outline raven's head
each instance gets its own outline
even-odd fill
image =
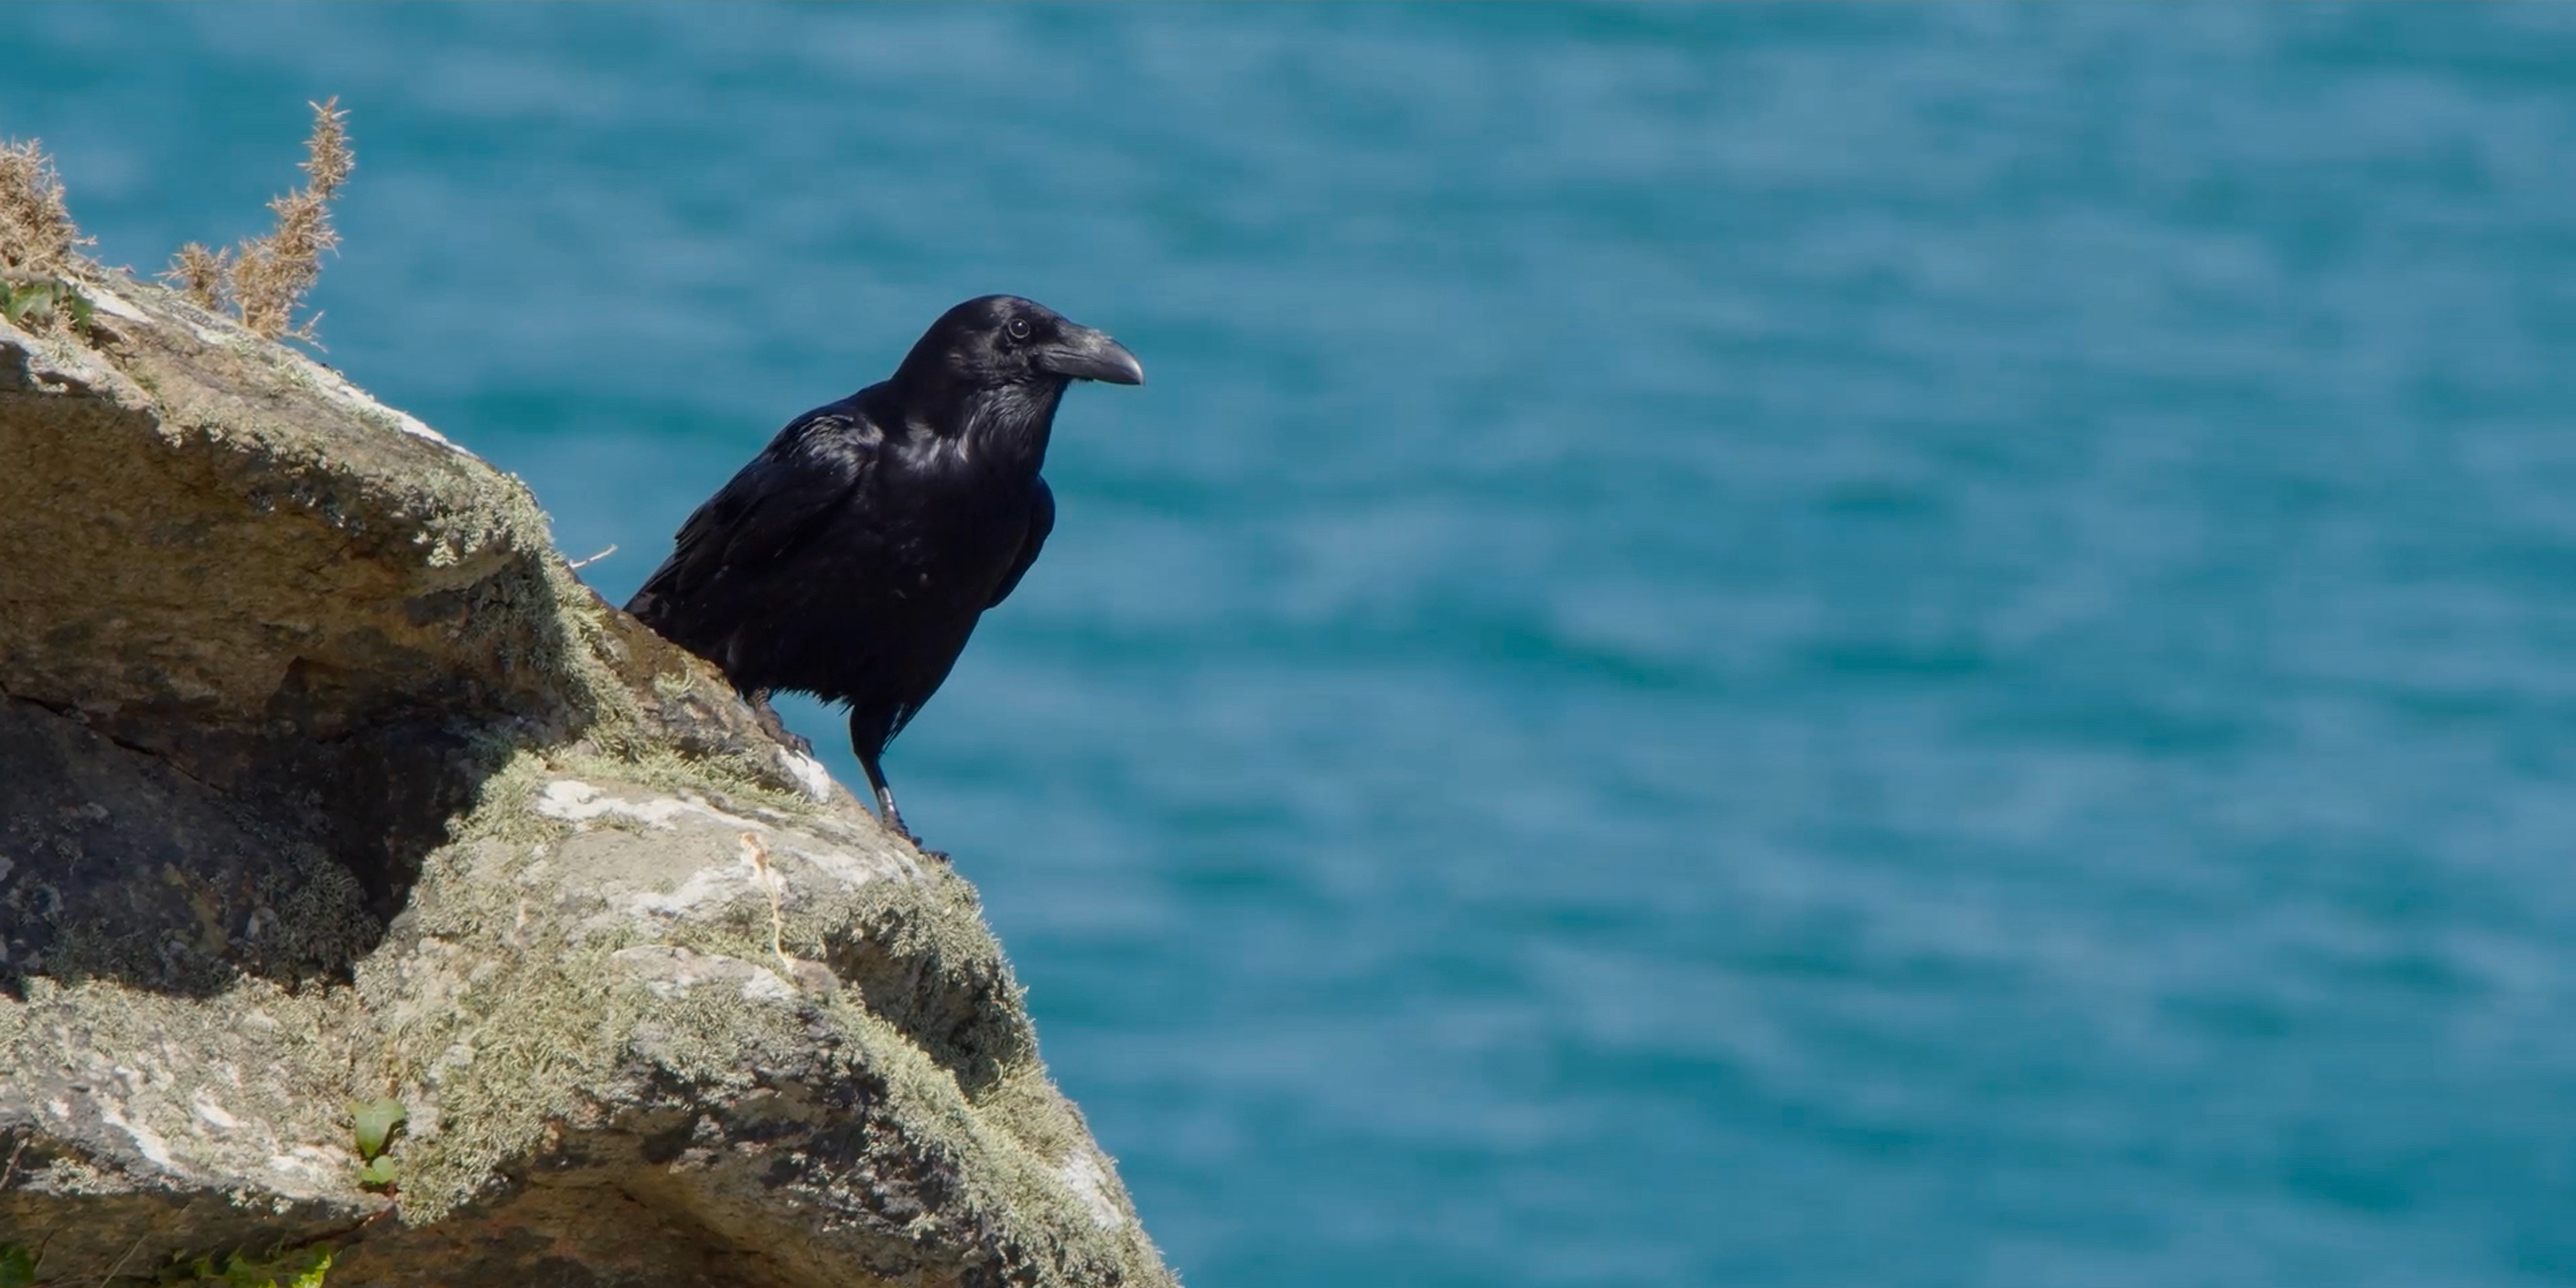
[[[1016,386],[1051,386],[1058,390],[1076,378],[1132,385],[1143,384],[1143,370],[1136,358],[1107,334],[1074,323],[1042,305],[1020,297],[996,294],[967,301],[948,310],[921,337],[896,373],[896,382],[917,388],[960,387],[995,390]]]

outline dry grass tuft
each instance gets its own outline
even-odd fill
[[[0,321],[41,333],[78,333],[93,323],[91,302],[69,279],[91,267],[78,251],[92,240],[81,236],[69,215],[59,174],[39,141],[0,142]]]
[[[236,250],[215,251],[195,242],[183,247],[162,277],[209,309],[231,303],[248,329],[266,338],[292,337],[312,342],[317,314],[296,325],[294,314],[320,275],[322,255],[340,245],[328,206],[354,168],[354,155],[348,145],[344,113],[335,98],[312,106],[316,116],[303,168],[309,183],[270,202],[277,224],[269,234],[244,240]]]
[[[79,248],[92,242],[80,235],[68,212],[58,171],[37,140],[0,144],[0,269],[15,279],[48,276],[80,266]]]
[[[191,242],[183,246],[174,258],[170,269],[162,275],[164,280],[179,288],[200,305],[209,309],[219,309],[228,290],[231,267],[231,250],[211,251],[201,243]]]

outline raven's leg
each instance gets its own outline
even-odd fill
[[[890,830],[918,844],[920,840],[902,823],[892,792],[880,766],[881,753],[862,752],[859,758],[877,800],[883,820]]]
[[[811,758],[814,751],[810,741],[788,730],[771,704],[771,690],[763,688],[747,695],[747,701],[764,731],[796,753]]]
[[[853,750],[866,775],[877,800],[881,817],[888,829],[918,844],[918,839],[902,823],[890,787],[881,769],[881,758],[894,726],[893,713],[854,704],[850,711],[849,726]]]
[[[897,723],[894,712],[853,706],[850,717],[850,729],[853,749],[875,795],[883,822],[889,830],[911,842],[927,856],[945,861],[946,856],[922,845],[920,838],[903,823],[892,792],[880,765],[884,750]]]

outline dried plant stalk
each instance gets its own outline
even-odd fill
[[[191,242],[182,247],[173,260],[170,269],[161,276],[208,310],[221,308],[227,291],[231,262],[231,250],[211,251],[201,243]]]
[[[182,248],[162,277],[209,308],[231,303],[248,329],[266,338],[290,337],[313,341],[316,315],[297,325],[294,314],[320,276],[322,256],[340,244],[329,206],[355,165],[347,139],[344,113],[333,99],[312,105],[316,117],[302,168],[308,176],[307,184],[270,202],[276,221],[271,233],[244,240],[236,250],[216,252],[194,242]]]

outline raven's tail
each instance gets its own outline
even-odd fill
[[[623,610],[666,636],[676,603],[671,594],[671,581],[676,570],[677,558],[665,560],[626,603]]]

